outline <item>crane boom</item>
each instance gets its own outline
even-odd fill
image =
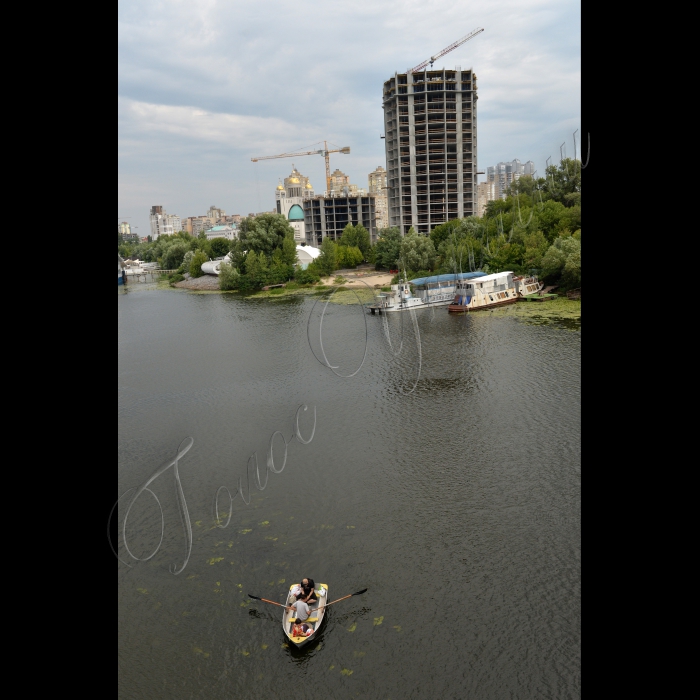
[[[324,149],[312,151],[302,152],[286,153],[277,155],[251,158],[252,163],[262,160],[301,156],[318,154],[324,156],[325,160],[327,192],[331,189],[330,182],[330,174],[329,153],[337,153],[350,154],[350,147],[329,150],[327,147],[327,142],[324,140]]]
[[[429,63],[432,69],[434,61],[450,52],[483,31],[483,28],[477,28],[468,34],[431,57],[413,68],[407,70],[407,73],[411,73],[419,71],[425,68]]]

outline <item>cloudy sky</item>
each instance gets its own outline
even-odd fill
[[[203,215],[212,203],[231,215],[272,209],[274,187],[295,165],[320,192],[325,188],[324,159],[317,155],[252,163],[251,157],[318,148],[319,140],[351,148],[351,155],[331,154],[331,169],[340,168],[359,186],[367,187],[367,174],[385,161],[381,99],[383,81],[414,66],[479,26],[486,30],[436,62],[435,68],[473,67],[478,83],[478,165],[481,170],[502,160],[533,160],[541,174],[548,156],[558,161],[560,145],[565,141],[567,155],[573,156],[573,132],[580,127],[580,0],[493,0],[489,4],[472,0],[323,0],[138,0],[119,0],[119,219],[129,221],[143,237],[149,232],[148,211],[151,205],[163,205],[167,212],[185,216]]]

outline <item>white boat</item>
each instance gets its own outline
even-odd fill
[[[449,312],[462,312],[474,310],[480,310],[517,302],[519,297],[516,287],[516,282],[512,272],[507,271],[488,275],[472,280],[462,280],[457,283],[453,302],[448,307]]]
[[[328,594],[328,585],[320,583],[316,589],[316,595],[319,600],[310,606],[311,610],[310,617],[303,622],[313,627],[313,632],[308,636],[291,636],[292,627],[296,618],[296,613],[285,609],[282,624],[284,632],[289,641],[297,647],[301,647],[316,638],[319,629],[325,616],[325,610]],[[291,605],[297,598],[291,593],[297,584],[291,584],[286,604]]]
[[[519,297],[522,297],[538,293],[543,288],[543,284],[538,279],[536,275],[532,275],[527,277],[519,276],[514,277],[515,289]]]
[[[371,312],[380,311],[397,311],[434,306],[442,306],[450,304],[454,298],[456,286],[460,281],[484,277],[487,273],[479,272],[447,274],[415,279],[410,281],[402,280],[397,284],[391,285],[391,292],[379,293],[379,303],[368,306]],[[415,293],[411,291],[411,286],[414,286]]]

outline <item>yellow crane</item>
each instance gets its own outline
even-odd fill
[[[326,178],[327,191],[330,191],[331,187],[331,181],[329,157],[329,153],[337,153],[350,154],[350,147],[344,147],[342,148],[329,150],[326,141],[324,141],[324,149],[303,152],[285,153],[277,155],[253,158],[251,158],[251,162],[257,162],[263,160],[289,157],[293,157],[318,154],[324,156],[325,160]]]

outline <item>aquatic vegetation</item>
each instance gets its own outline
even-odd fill
[[[210,559],[209,558],[208,562],[210,565],[214,565],[214,564],[224,560],[224,557],[214,557]]]
[[[354,670],[345,669],[345,668],[341,670],[341,675],[343,675],[347,676],[352,675],[353,671]]]
[[[137,588],[136,590],[141,593],[144,594],[148,594],[148,590],[144,588]]]
[[[373,625],[376,626],[381,625],[383,621],[384,617],[385,616],[379,616],[381,617],[374,618],[374,620]]]
[[[362,651],[354,651],[353,654],[354,657],[359,658],[364,657],[366,654],[366,652]]]
[[[357,623],[356,622],[351,625],[351,627],[346,631],[353,632],[354,632],[357,627]]]

